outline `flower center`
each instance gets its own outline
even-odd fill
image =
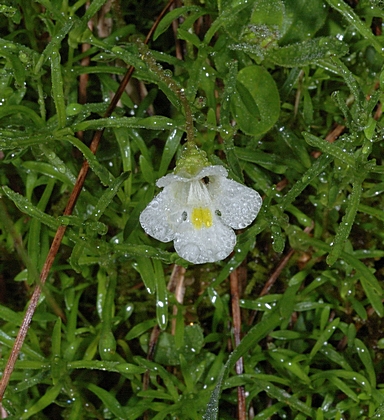
[[[200,229],[204,226],[208,228],[212,226],[212,214],[209,208],[205,208],[199,207],[193,209],[192,214],[191,220],[193,225],[196,229]]]

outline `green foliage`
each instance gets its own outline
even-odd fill
[[[227,0],[186,3],[164,15],[148,48],[141,42],[166,2],[118,1],[109,10],[105,0],[93,0],[87,9],[83,1],[14,0],[0,6],[0,126],[0,291],[0,367],[4,367],[24,315],[25,308],[58,226],[68,226],[2,404],[12,419],[140,419],[146,414],[152,419],[233,419],[236,415],[236,387],[245,386],[247,409],[257,419],[380,419],[384,414],[383,341],[383,224],[384,220],[383,121],[381,109],[384,85],[383,3],[379,1],[301,0]],[[264,207],[251,227],[239,233],[235,251],[227,261],[203,266],[190,266],[173,251],[172,244],[160,243],[146,236],[139,223],[139,214],[157,192],[155,181],[175,167],[188,119],[185,102],[191,107],[197,143],[213,163],[227,166],[232,177],[261,192]],[[232,340],[228,275],[238,267],[242,284],[242,341],[234,351],[227,345]],[[186,267],[184,304],[178,302],[166,286],[172,273],[170,263]],[[84,159],[91,168],[72,215],[62,215]],[[129,64],[135,67],[134,77],[110,118],[103,115]],[[259,296],[267,280],[289,249],[294,251],[268,294]],[[106,128],[96,156],[88,148],[95,130]],[[152,359],[146,359],[156,331],[160,333]],[[244,373],[236,376],[233,365],[243,356]],[[184,56],[175,53],[176,41]]]

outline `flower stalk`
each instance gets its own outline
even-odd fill
[[[152,72],[156,74],[158,78],[168,86],[175,94],[179,99],[182,106],[184,110],[186,120],[185,125],[185,129],[187,137],[187,147],[195,147],[195,134],[193,122],[193,117],[191,108],[187,98],[185,94],[185,90],[181,87],[178,84],[169,73],[165,71],[156,61],[148,47],[141,39],[137,39],[136,41],[142,59],[147,65]]]

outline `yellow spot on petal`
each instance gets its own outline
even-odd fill
[[[204,208],[198,207],[200,208],[194,208],[192,212],[192,215],[191,220],[193,225],[196,229],[200,229],[204,226],[208,228],[212,226],[212,214],[209,208]]]

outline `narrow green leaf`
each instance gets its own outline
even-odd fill
[[[156,175],[154,169],[152,165],[152,160],[148,160],[143,156],[145,155],[141,155],[139,158],[139,162],[141,171],[144,179],[147,183],[152,184],[156,183]]]
[[[51,68],[52,88],[52,92],[53,98],[55,105],[57,114],[58,128],[62,128],[66,126],[66,114],[64,94],[64,90],[62,73],[61,64],[61,57],[59,52],[57,48],[53,48],[50,54]]]
[[[383,54],[382,46],[377,38],[366,24],[367,23],[362,22],[351,7],[347,3],[336,0],[326,0],[327,3],[336,10],[341,13],[344,18],[355,27],[358,32],[365,38],[366,38],[379,54]]]
[[[364,121],[367,115],[363,115],[365,107],[366,101],[365,96],[363,91],[356,79],[356,78],[346,65],[338,58],[332,56],[331,60],[336,66],[340,75],[343,77],[352,94],[353,94],[357,104],[359,110],[362,114],[357,116],[359,118],[363,118]]]
[[[301,138],[297,137],[295,133],[288,127],[282,126],[278,126],[274,131],[277,137],[283,140],[287,146],[291,149],[294,154],[301,162],[306,169],[311,168],[311,159],[307,150],[305,143]]]
[[[2,136],[0,138],[0,146],[2,150],[23,149],[31,145],[38,144],[46,140],[46,138],[42,135],[32,136],[34,135],[22,136],[18,130],[3,130]]]
[[[55,357],[60,357],[61,355],[61,329],[62,325],[61,318],[58,318],[54,326],[52,334],[52,355]]]
[[[34,73],[37,74],[41,71],[42,66],[47,59],[51,58],[53,54],[57,53],[60,47],[62,41],[71,29],[75,22],[76,18],[74,17],[67,19],[63,19],[64,23],[61,28],[57,31],[48,44],[41,55],[39,60],[34,70]],[[52,82],[54,76],[52,73]]]
[[[203,420],[217,420],[219,413],[219,403],[221,392],[222,385],[223,381],[228,369],[229,359],[223,368],[222,368],[215,387],[212,393],[203,416]]]
[[[140,336],[150,329],[154,327],[157,323],[157,320],[153,319],[150,319],[136,325],[129,331],[125,338],[127,341],[131,340]]]
[[[370,380],[370,384],[372,388],[376,388],[376,375],[375,370],[371,356],[370,352],[366,346],[360,339],[356,338],[354,341],[354,348],[356,349],[360,359],[364,365],[365,368],[367,372],[369,380]]]
[[[137,271],[139,272],[141,277],[148,292],[151,294],[155,293],[156,287],[155,273],[154,270],[152,260],[144,257],[136,257],[136,262],[134,266]]]
[[[278,413],[282,410],[285,405],[284,403],[279,402],[268,407],[257,413],[253,418],[253,420],[267,420],[272,419],[274,415],[278,415]],[[318,420],[317,417],[316,420]]]
[[[6,49],[2,49],[0,53],[0,57],[1,55],[7,59],[12,70],[13,76],[15,80],[15,82],[18,88],[22,88],[24,86],[25,82],[26,74],[25,67],[18,57],[14,52],[8,51]]]
[[[351,254],[343,251],[340,256],[345,262],[355,269],[362,286],[367,297],[372,306],[380,317],[384,315],[384,310],[382,300],[384,293],[380,284],[368,267]],[[331,248],[329,245],[320,240],[310,237],[301,231],[297,230],[295,232],[295,237],[300,240],[303,246],[312,246],[325,252],[330,252]]]
[[[202,9],[197,6],[181,6],[183,7],[178,7],[171,11],[166,14],[164,18],[160,21],[157,27],[153,36],[153,40],[155,40],[169,28],[173,21],[177,19],[181,16],[186,16],[190,12],[199,12],[203,13]]]
[[[182,383],[170,372],[169,372],[160,365],[154,362],[144,359],[140,357],[135,357],[135,361],[136,361],[141,365],[152,372],[159,376],[163,380],[166,387],[169,393],[172,397],[174,401],[178,401],[179,395],[178,389],[183,389]]]
[[[309,356],[312,359],[323,346],[325,346],[330,338],[334,333],[336,329],[339,324],[340,320],[341,319],[337,318],[336,319],[332,321],[330,325],[323,331],[315,344],[312,349]]]
[[[287,169],[287,165],[285,165],[277,155],[273,154],[269,154],[259,150],[252,150],[244,148],[236,147],[234,149],[237,157],[242,160],[249,162],[256,163],[264,168],[276,173],[284,173]]]
[[[155,276],[156,288],[156,313],[159,326],[163,331],[167,327],[168,321],[168,295],[164,275],[164,271],[162,263],[158,260],[153,259],[153,263]]]
[[[336,370],[332,370],[330,369],[322,372],[316,373],[312,376],[312,380],[315,380],[317,378],[322,378],[329,379],[332,377],[340,379],[344,379],[352,382],[361,387],[371,396],[372,390],[371,385],[367,379],[361,374],[354,371]]]
[[[60,381],[57,384],[49,388],[39,400],[31,407],[25,411],[20,418],[21,420],[25,420],[38,413],[51,404],[55,401],[61,390],[63,385]]]
[[[341,366],[344,370],[352,371],[353,370],[343,354],[336,350],[329,343],[322,346],[318,351],[325,355],[328,359],[335,363],[336,363]]]
[[[181,371],[182,372],[184,381],[185,381],[187,392],[192,393],[194,392],[195,385],[193,379],[192,372],[190,369],[190,365],[185,358],[182,353],[179,354]]]
[[[315,418],[315,411],[304,403],[296,396],[289,393],[285,390],[276,386],[271,383],[267,382],[261,382],[261,385],[270,397],[274,398],[281,402],[283,402],[287,405],[311,418]]]
[[[7,307],[2,305],[0,305],[0,319],[7,322],[10,322],[16,325],[21,325],[23,319],[23,315],[19,313],[15,312]]]
[[[122,420],[129,418],[129,412],[123,408],[114,396],[110,392],[91,383],[88,385],[88,389],[92,392],[102,401],[105,406],[117,419]]]
[[[382,402],[375,412],[374,415],[371,419],[372,420],[379,420],[383,419],[384,415],[384,403]]]
[[[214,20],[210,27],[205,35],[204,40],[205,45],[209,45],[212,39],[219,29],[223,25],[229,26],[234,23],[238,24],[239,20],[238,19],[238,14],[249,6],[248,1],[242,0],[238,1],[234,1],[230,6],[220,8],[221,2],[219,2],[219,7],[220,13],[219,17]]]
[[[70,33],[68,42],[71,47],[75,49],[77,48],[77,44],[83,41],[84,33],[87,35],[89,31],[88,27],[88,23],[101,7],[105,4],[105,0],[95,0],[85,9],[86,11],[82,17],[80,22],[78,21],[76,26]],[[77,2],[72,6],[75,12],[78,6],[83,4],[81,2]]]
[[[60,159],[52,149],[45,144],[41,144],[42,145],[39,145],[40,150],[41,150],[50,162],[55,170],[61,174],[65,175],[65,176],[70,182],[73,186],[76,182],[76,177],[71,171],[62,159]]]
[[[333,157],[328,155],[323,155],[313,163],[313,164],[302,176],[295,184],[291,189],[283,198],[280,203],[280,208],[285,209],[287,205],[291,204],[296,197],[313,181],[317,179],[320,173],[333,161]]]
[[[313,39],[307,40],[300,43],[296,43],[275,49],[271,49],[269,53],[266,54],[266,58],[272,61],[274,64],[285,67],[301,67],[315,63],[319,60],[332,56],[340,57],[344,55],[348,52],[348,45],[334,37],[320,37]]]
[[[79,302],[82,295],[83,290],[78,290],[80,291],[73,292],[74,294],[73,300],[71,302],[71,306],[69,307],[67,323],[66,328],[66,338],[69,343],[71,343],[75,342],[77,326],[77,324],[79,313]]]
[[[336,145],[334,143],[330,143],[325,140],[319,138],[309,133],[303,132],[303,135],[307,143],[314,147],[319,148],[323,152],[329,155],[331,155],[335,158],[339,159],[351,167],[355,167],[355,161],[354,156],[344,151]]]
[[[171,131],[167,139],[164,147],[162,156],[158,173],[158,177],[161,177],[165,175],[174,156],[180,144],[181,139],[183,132],[176,129]]]
[[[100,355],[103,360],[113,360],[115,356],[117,344],[116,345],[116,340],[112,331],[112,320],[115,313],[115,305],[114,301],[117,282],[117,276],[115,270],[110,269],[103,274],[101,268],[98,273],[102,273],[98,277],[105,277],[106,283],[104,298],[103,300],[101,314],[101,327],[99,345],[99,351]]]
[[[176,263],[180,265],[185,265],[185,261],[181,258],[175,253],[171,253],[160,249],[149,246],[124,243],[118,244],[113,244],[113,250],[119,255],[125,257],[130,256],[152,258],[161,260],[167,263]]]
[[[28,170],[34,171],[41,174],[46,175],[63,183],[67,185],[73,186],[75,181],[73,175],[68,176],[68,173],[61,171],[58,167],[51,164],[45,162],[35,161],[26,161],[22,163],[22,166]]]
[[[117,178],[113,182],[103,194],[98,201],[93,211],[92,218],[97,221],[104,213],[106,209],[113,199],[118,192],[123,182],[130,176],[130,172],[124,172]]]
[[[178,127],[173,120],[169,118],[162,116],[152,116],[145,118],[130,117],[108,118],[102,118],[95,120],[89,120],[78,123],[73,125],[72,128],[75,131],[80,131],[100,129],[107,128],[118,128],[122,127],[131,128],[141,128],[151,130],[168,130],[173,129]]]
[[[352,401],[358,402],[358,396],[351,388],[351,387],[347,385],[344,381],[333,375],[329,375],[329,381],[335,386],[337,390],[339,390],[343,393]]]
[[[349,296],[348,299],[351,303],[353,308],[356,312],[357,314],[362,320],[367,321],[368,319],[367,311],[362,303],[353,297]]]
[[[384,221],[384,211],[380,209],[366,205],[362,204],[359,204],[358,207],[358,211],[371,215],[375,217],[379,220]]]
[[[131,212],[124,228],[123,237],[125,242],[130,242],[132,237],[136,235],[138,231],[140,232],[142,228],[140,227],[139,218],[141,212],[142,212],[154,195],[154,185],[147,188],[149,189],[143,189],[139,194],[137,198],[138,202]]]
[[[173,400],[172,396],[165,392],[162,392],[158,390],[146,390],[144,391],[139,391],[137,394],[138,397],[148,398],[155,399],[153,398],[167,400],[173,401]],[[163,411],[160,413],[163,414]]]
[[[70,414],[69,415],[68,420],[76,420],[81,419],[82,414],[84,409],[83,404],[80,398],[75,398],[70,410]]]
[[[130,363],[123,363],[112,361],[88,360],[78,360],[76,361],[68,362],[67,366],[69,370],[70,369],[76,369],[99,370],[113,372],[118,372],[126,374],[130,374],[134,375],[139,374],[143,374],[146,370],[146,369]]]
[[[0,118],[4,118],[11,115],[19,114],[23,116],[23,118],[28,118],[33,122],[36,127],[40,128],[44,126],[44,122],[38,114],[32,109],[26,106],[20,105],[6,105],[8,106],[1,107],[0,110]]]
[[[201,48],[201,44],[202,44],[200,39],[196,34],[192,33],[191,32],[180,27],[179,26],[178,33],[178,38],[185,41],[191,45],[197,48]]]
[[[70,142],[72,144],[81,151],[81,152],[87,160],[91,168],[99,178],[103,185],[107,186],[113,183],[115,178],[106,168],[99,163],[96,157],[86,145],[74,136],[63,133],[57,132],[57,140],[61,140]]]
[[[345,243],[348,238],[351,231],[352,227],[357,211],[361,196],[362,188],[363,177],[359,176],[353,183],[353,188],[351,193],[349,197],[347,207],[344,215],[337,229],[331,251],[327,258],[327,264],[331,266],[334,264],[339,257],[344,247]]]
[[[51,228],[55,230],[59,227],[59,222],[53,217],[46,214],[30,203],[26,198],[19,194],[13,191],[7,186],[3,186],[3,190],[6,195],[10,198],[21,211],[28,214],[32,217],[36,218]]]

